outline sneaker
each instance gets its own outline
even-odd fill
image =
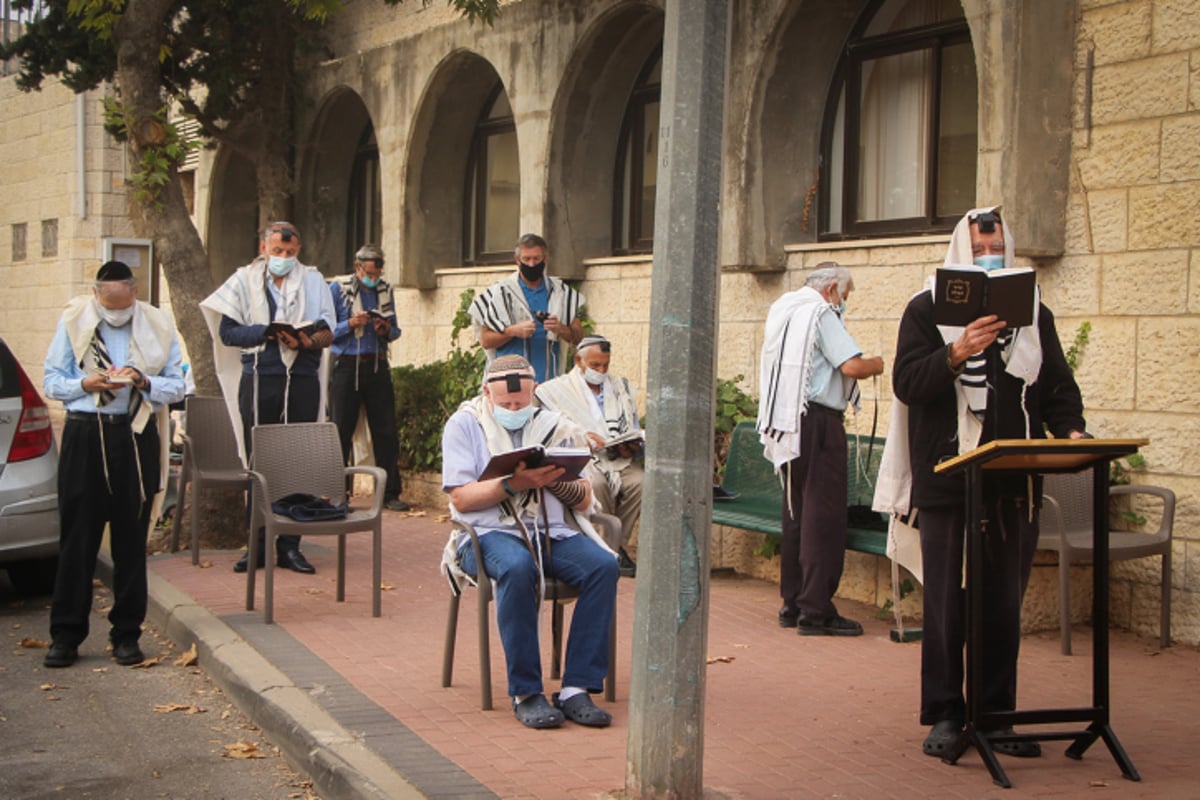
[[[402,511],[407,511],[411,509],[411,505],[398,497],[385,500],[383,506],[388,510],[401,512]]]
[[[860,623],[835,614],[831,617],[821,618],[814,618],[801,613],[797,621],[797,631],[799,635],[860,636],[864,633]]]

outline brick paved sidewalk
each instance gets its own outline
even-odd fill
[[[1015,788],[1007,791],[994,786],[976,753],[952,767],[919,753],[925,730],[917,725],[919,645],[893,643],[872,608],[846,601],[838,604],[843,614],[863,621],[867,634],[860,638],[803,638],[776,625],[777,588],[761,581],[715,576],[710,585],[709,657],[729,657],[707,667],[704,784],[714,795],[735,798],[834,797],[1115,797],[1192,798],[1200,796],[1200,747],[1192,736],[1200,715],[1200,650],[1177,646],[1160,652],[1156,642],[1114,630],[1111,639],[1113,728],[1141,774],[1142,783],[1126,782],[1100,741],[1078,763],[1062,756],[1066,743],[1044,743],[1045,756],[1033,760],[1001,759]],[[383,617],[370,617],[369,536],[349,536],[346,603],[334,602],[335,557],[330,539],[309,539],[303,546],[318,575],[276,572],[275,627],[244,611],[244,577],[232,573],[235,552],[205,552],[208,568],[192,567],[189,552],[151,559],[151,571],[222,619],[429,797],[594,798],[621,789],[624,783],[631,634],[636,580],[621,580],[618,601],[618,698],[608,709],[615,715],[612,728],[596,730],[570,725],[549,732],[523,729],[506,706],[503,651],[493,630],[492,670],[497,709],[480,711],[474,594],[462,604],[453,687],[442,689],[439,678],[449,590],[436,568],[449,526],[430,516],[388,512],[384,522]],[[1062,656],[1054,634],[1029,636],[1022,645],[1022,708],[1076,707],[1090,704],[1090,636],[1079,628],[1073,657]]]

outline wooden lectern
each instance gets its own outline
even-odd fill
[[[1097,738],[1102,738],[1126,779],[1137,781],[1141,778],[1111,729],[1109,695],[1108,588],[1109,576],[1108,537],[1108,478],[1110,461],[1131,454],[1149,442],[1145,439],[1023,439],[1019,440],[995,440],[936,466],[935,473],[965,475],[967,535],[966,540],[966,728],[958,744],[943,760],[953,765],[969,746],[976,747],[995,783],[1007,789],[1012,786],[992,747],[993,742],[1039,740],[1073,740],[1065,755],[1078,760]],[[982,710],[983,594],[982,590],[983,558],[982,538],[987,522],[982,518],[984,473],[1071,473],[1090,468],[1093,472],[1094,591],[1093,596],[1093,699],[1092,707],[991,712]],[[983,735],[982,731],[997,731],[1017,724],[1088,723],[1084,730]]]

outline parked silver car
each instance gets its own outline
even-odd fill
[[[0,567],[6,568],[14,588],[23,595],[45,594],[52,591],[59,547],[59,520],[56,489],[58,452],[46,403],[5,343],[0,338]]]

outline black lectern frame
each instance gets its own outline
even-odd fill
[[[1110,726],[1108,608],[1109,557],[1108,548],[1108,477],[1110,461],[1133,453],[1149,442],[1145,439],[1042,439],[1034,440],[995,440],[936,466],[937,474],[964,474],[966,485],[966,579],[967,601],[966,636],[966,728],[958,743],[942,760],[953,765],[971,745],[977,749],[995,784],[1008,789],[1012,786],[993,749],[993,742],[1052,740],[1073,740],[1065,754],[1078,761],[1097,738],[1102,738],[1125,778],[1140,782],[1140,776]],[[982,514],[982,487],[984,472],[1035,474],[1076,472],[1091,468],[1093,475],[1094,588],[1093,593],[1093,699],[1091,707],[984,712],[982,705],[983,594],[982,590],[983,558],[982,538],[986,524]],[[1000,730],[1019,724],[1078,723],[1090,723],[1083,730],[984,735],[983,731]]]

